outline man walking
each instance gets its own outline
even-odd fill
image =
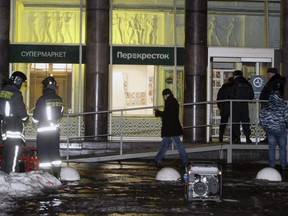
[[[182,143],[179,136],[183,134],[182,127],[179,120],[179,104],[177,100],[173,95],[171,90],[167,88],[162,91],[162,95],[164,100],[165,105],[164,106],[164,111],[161,111],[157,109],[155,111],[155,116],[157,117],[161,117],[162,121],[161,135],[162,139],[161,147],[155,158],[157,166],[160,166],[160,164],[165,155],[166,152],[172,141],[174,145],[175,145],[180,155],[183,165],[189,164],[188,163],[189,159],[183,144]]]

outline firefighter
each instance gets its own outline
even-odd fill
[[[39,161],[39,168],[44,171],[48,172],[53,175],[59,178],[61,167],[61,160],[59,148],[60,136],[60,131],[58,123],[59,119],[62,117],[63,111],[63,101],[61,97],[56,94],[57,85],[56,81],[52,75],[50,75],[42,81],[43,89],[43,95],[37,100],[35,110],[34,108],[32,120],[36,126],[37,130],[37,153]]]
[[[27,79],[26,75],[20,71],[14,71],[8,80],[3,81],[2,86],[0,93],[0,103],[1,125],[1,134],[4,146],[3,151],[3,157],[1,167],[2,171],[8,174],[11,172],[19,172],[19,159],[23,151],[23,146],[25,145],[24,128],[23,123],[29,119],[26,108],[24,103],[22,94],[20,90],[22,85]]]

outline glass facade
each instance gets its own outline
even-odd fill
[[[163,105],[161,93],[164,88],[171,88],[181,104],[184,100],[184,72],[182,52],[185,44],[185,0],[111,0],[110,10],[110,43],[112,50],[126,48],[156,48],[160,50],[167,48],[172,50],[173,57],[172,64],[156,63],[131,63],[127,60],[122,63],[113,63],[112,57],[109,75],[110,109],[120,109]],[[83,111],[85,64],[85,59],[82,52],[85,47],[86,25],[85,0],[60,1],[56,0],[12,0],[11,27],[11,43],[17,45],[30,45],[57,47],[75,47],[79,52],[75,54],[77,61],[56,62],[50,61],[13,61],[12,70],[23,70],[28,77],[28,88],[23,93],[29,112],[32,112],[35,103],[41,92],[41,81],[46,76],[53,73],[59,85],[59,94],[65,99],[65,112],[79,112]],[[265,1],[247,1],[243,2],[217,1],[208,1],[207,36],[208,46],[215,47],[270,48],[278,49],[280,45],[280,1],[269,3]],[[211,90],[216,84],[225,82],[226,71],[231,71],[240,65],[236,62],[229,68],[218,68],[216,63],[213,67],[214,71],[224,71],[220,74],[221,80],[213,75],[211,83]],[[153,116],[153,109],[146,111],[137,111],[126,113],[127,116]],[[246,63],[245,75],[249,78],[256,73],[254,63]],[[265,68],[259,73],[265,75]]]
[[[45,45],[52,46],[75,45],[79,47],[84,44],[85,38],[85,15],[84,4],[81,0],[71,1],[66,5],[58,1],[16,0],[12,4],[12,16],[11,40],[12,44],[25,44],[29,46],[37,45],[38,46]],[[82,100],[83,96],[83,87],[84,66],[80,64],[73,64],[68,62],[58,63],[43,60],[36,63],[32,61],[21,63],[15,62],[12,67],[12,71],[19,70],[25,72],[28,78],[28,88],[23,92],[29,112],[31,113],[35,105],[37,99],[41,94],[42,85],[41,82],[44,78],[51,74],[54,76],[59,86],[58,94],[64,99],[66,112],[78,112],[83,110],[83,104]]]

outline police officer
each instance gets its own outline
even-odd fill
[[[232,139],[233,143],[241,143],[240,136],[241,135],[240,128],[240,123],[242,123],[242,127],[245,135],[246,137],[246,143],[252,143],[251,139],[250,138],[251,131],[250,126],[250,120],[249,113],[248,102],[233,102],[232,105],[232,123],[233,121],[232,130]],[[251,85],[245,77],[243,77],[243,72],[240,70],[235,70],[233,73],[233,78],[234,78],[231,85],[231,99],[242,100],[252,100],[254,97],[254,93],[253,89]]]
[[[61,159],[59,149],[60,136],[60,132],[58,122],[61,117],[63,113],[63,101],[61,97],[56,94],[57,83],[52,75],[46,78],[42,81],[43,89],[43,95],[37,100],[35,110],[34,108],[32,121],[36,125],[37,129],[37,150],[39,162],[39,168],[52,174],[59,178],[61,167]]]
[[[218,102],[217,105],[220,111],[220,115],[221,119],[220,118],[219,135],[219,142],[223,142],[223,137],[227,123],[229,119],[230,115],[230,102],[228,101],[224,101],[226,102]],[[229,83],[224,83],[219,90],[217,94],[217,101],[221,100],[225,100],[230,99],[231,95],[230,90],[231,92],[231,85],[233,81],[233,77],[229,77],[228,82]]]
[[[29,117],[24,103],[22,94],[20,90],[23,82],[25,82],[27,79],[26,75],[20,71],[16,71],[12,73],[10,78],[2,83],[2,88],[0,92],[0,102],[1,124],[1,133],[4,146],[3,153],[3,158],[1,166],[2,171],[8,174],[11,172],[19,172],[19,158],[21,155],[23,150],[23,146],[25,143],[23,122],[28,121]]]
[[[265,85],[260,94],[259,100],[269,100],[270,96],[275,89],[276,89],[282,93],[284,94],[284,91],[286,82],[286,78],[281,76],[279,73],[277,68],[268,68],[267,70],[267,74],[269,79],[267,83]],[[266,137],[264,140],[260,141],[260,143],[268,143],[268,140],[266,132],[265,131]],[[262,102],[262,108],[267,104],[266,102]]]

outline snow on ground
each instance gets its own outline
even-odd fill
[[[40,193],[45,189],[56,189],[63,184],[55,177],[48,173],[47,172],[37,171],[22,173],[10,173],[10,175],[8,175],[0,170],[0,195],[20,196],[23,195],[33,195],[39,193]]]
[[[61,182],[55,177],[47,172],[39,171],[35,171],[23,173],[10,173],[10,175],[0,171],[0,203],[1,215],[5,214],[4,210],[14,205],[13,198],[31,196],[35,195],[40,194],[45,190],[55,190],[61,186]]]

